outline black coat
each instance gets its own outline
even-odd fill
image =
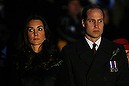
[[[64,60],[64,61],[62,69],[59,80],[59,86],[128,86],[129,84],[129,75],[128,64],[126,54],[124,49],[125,48],[112,42],[104,38],[102,38],[102,40],[95,56],[93,53],[85,39],[86,38],[82,38],[82,39],[75,43],[67,46],[62,49],[61,57],[62,56]],[[117,66],[118,70],[117,72],[111,72],[110,69],[110,60],[115,61],[116,61]],[[112,55],[113,57],[113,51],[119,48],[119,50],[117,54],[111,59]]]
[[[10,60],[9,60],[7,69],[8,73],[7,80],[8,78],[7,85],[7,86],[11,86],[9,85],[16,86],[55,86],[56,78],[57,73],[60,68],[60,66],[62,62],[63,61],[58,58],[58,53],[59,53],[56,49],[52,48],[49,47],[51,46],[47,44],[49,43],[46,43],[47,45],[44,46],[42,51],[38,53],[35,53],[33,50],[29,49],[28,48],[17,52],[16,54],[11,56]]]

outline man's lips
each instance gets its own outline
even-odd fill
[[[99,32],[99,30],[93,30],[93,32]]]

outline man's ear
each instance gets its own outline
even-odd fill
[[[83,18],[82,21],[82,26],[85,27],[85,22]]]

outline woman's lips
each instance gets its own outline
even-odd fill
[[[39,40],[39,38],[35,38],[32,40]]]

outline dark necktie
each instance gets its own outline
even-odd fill
[[[94,42],[92,50],[95,55],[96,52],[96,47],[95,49],[96,45]]]

